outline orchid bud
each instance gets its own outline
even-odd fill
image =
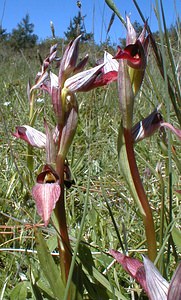
[[[118,80],[118,89],[119,95],[120,109],[122,116],[123,127],[129,129],[133,128],[132,127],[133,114],[134,100],[134,96],[131,83],[130,77],[128,71],[127,64],[125,60],[121,59],[119,63]]]
[[[81,37],[81,35],[79,35],[75,40],[71,41],[65,51],[60,64],[59,75],[59,83],[61,87],[62,87],[65,81],[70,75],[74,68],[75,68],[78,56],[78,50],[79,44]]]
[[[62,130],[60,143],[59,147],[58,154],[59,155],[65,159],[67,155],[67,153],[74,137],[76,131],[78,120],[78,106],[75,94],[71,94],[66,97],[65,100],[69,102],[66,103],[66,109],[65,114],[64,125]]]

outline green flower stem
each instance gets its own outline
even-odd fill
[[[144,212],[144,214],[142,214],[144,224],[147,243],[148,249],[148,256],[150,260],[154,261],[156,257],[157,252],[156,243],[156,237],[155,233],[154,224],[151,207],[150,206],[143,186],[142,183],[137,165],[136,161],[135,156],[132,139],[132,135],[130,130],[124,128],[124,132],[123,130],[124,136],[126,149],[128,162],[130,169],[132,180],[141,205]]]
[[[34,161],[33,154],[33,150],[32,146],[28,145],[27,150],[27,166],[30,172],[32,173],[34,168]],[[33,121],[31,120],[33,120],[34,104],[34,92],[32,92],[30,98],[31,96],[29,107],[29,125],[32,126],[33,126]]]
[[[33,149],[31,145],[28,145],[27,148],[27,164],[28,170],[32,173],[34,169],[34,162],[33,153]]]
[[[70,242],[68,234],[66,219],[65,205],[64,192],[64,164],[65,160],[64,157],[63,157],[59,155],[57,158],[56,166],[56,170],[59,175],[60,180],[61,194],[59,199],[56,205],[55,212],[59,227],[59,231],[61,238],[61,242],[59,242],[60,261],[62,276],[65,282],[67,281],[69,273],[72,258]]]

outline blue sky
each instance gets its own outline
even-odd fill
[[[70,19],[74,17],[78,13],[77,0],[0,0],[0,21],[3,28],[7,29],[7,32],[11,32],[13,28],[17,28],[17,25],[28,12],[31,21],[35,26],[34,31],[38,36],[40,40],[51,36],[50,25],[49,26],[51,20],[53,21],[55,28],[56,36],[64,37],[64,31],[66,31],[70,23]],[[112,12],[106,4],[104,0],[82,0],[82,14],[86,15],[85,24],[87,32],[92,32],[94,29],[94,34],[96,42],[105,42],[106,31],[110,18]],[[181,9],[181,0],[163,0],[167,24],[169,25],[175,23],[177,13],[180,15]],[[157,30],[157,23],[153,8],[155,5],[155,1],[149,0],[137,0],[138,3],[145,17],[149,19],[149,24],[153,32]],[[125,16],[125,12],[131,14],[131,19],[132,21],[136,20],[142,24],[141,20],[133,4],[132,0],[113,0],[122,15]],[[119,38],[125,36],[125,29],[116,16],[114,24],[111,29],[110,34],[110,41],[117,44]]]

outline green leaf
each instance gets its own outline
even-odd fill
[[[174,242],[178,249],[178,251],[181,251],[181,232],[178,230],[179,229],[174,226],[172,231],[172,235]]]
[[[105,0],[106,3],[110,8],[114,13],[115,11],[115,13],[124,25],[126,28],[126,23],[124,19],[120,14],[115,4],[112,0]]]
[[[82,300],[83,298],[83,289],[82,270],[81,265],[75,265],[75,267],[70,288],[71,299],[78,300]]]
[[[84,245],[81,244],[81,247],[79,244],[79,257],[84,267],[83,280],[85,286],[92,299],[99,300],[100,298],[100,300],[104,299],[105,300],[110,299],[110,294],[112,298],[112,299],[116,299],[117,296],[120,300],[126,300],[126,299],[117,288],[114,287],[110,280],[109,280],[94,267],[94,264],[91,252],[89,248]],[[97,282],[100,284],[96,284],[91,282],[92,280]],[[91,280],[87,277],[91,276]]]
[[[96,284],[92,283],[84,273],[85,277],[84,275],[84,284],[89,295],[90,299],[95,300],[100,300],[104,299],[105,300],[109,300],[110,298],[106,290],[103,286]]]
[[[54,300],[55,299],[50,287],[46,284],[48,283],[44,281],[40,278],[37,282],[37,289],[41,290],[42,293],[44,297],[45,297],[50,300]]]
[[[43,300],[43,298],[41,294],[41,292],[38,286],[37,287],[37,283],[36,276],[34,276],[34,273],[31,267],[30,271],[31,281],[32,291],[34,295],[35,299]]]
[[[64,295],[65,287],[61,278],[60,273],[57,266],[54,261],[50,253],[46,243],[41,233],[41,232],[36,229],[35,232],[35,240],[36,238],[38,256],[41,268],[45,276],[56,299],[62,300]]]
[[[86,266],[87,270],[88,270],[89,274],[92,274],[92,267],[95,266],[94,263],[92,255],[90,249],[83,244],[79,244],[79,257],[83,265]]]
[[[10,300],[23,300],[27,299],[27,289],[31,287],[30,286],[29,282],[25,281],[18,283],[13,290],[10,295]]]
[[[48,247],[50,252],[54,251],[58,246],[57,243],[57,236],[55,235],[53,235],[49,237],[46,241]]]
[[[109,280],[96,269],[93,267],[92,269],[94,278],[103,286],[110,292],[112,297],[115,296],[120,298],[120,300],[127,300],[121,293],[121,292],[117,290],[118,289],[114,287]]]
[[[11,197],[14,191],[14,190],[16,187],[18,183],[18,181],[16,177],[17,177],[17,173],[15,172],[12,176],[10,180],[9,179],[9,184],[8,189],[6,193],[6,197],[9,198]]]

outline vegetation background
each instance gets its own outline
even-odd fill
[[[34,82],[35,77],[41,66],[41,59],[45,57],[51,45],[58,41],[60,58],[67,43],[79,33],[83,34],[79,57],[83,57],[87,52],[90,56],[89,63],[92,67],[98,59],[102,58],[104,49],[115,55],[116,47],[112,45],[109,36],[105,43],[97,45],[92,34],[84,31],[82,17],[80,13],[72,19],[69,27],[65,33],[65,38],[51,38],[38,43],[38,38],[33,32],[33,26],[27,14],[10,34],[4,28],[0,27],[0,135],[0,162],[1,166],[0,181],[0,203],[1,207],[0,232],[0,299],[37,299],[32,290],[32,273],[39,278],[39,286],[43,291],[43,299],[53,299],[41,269],[36,252],[36,246],[33,228],[35,224],[41,228],[50,250],[56,254],[56,237],[53,227],[44,228],[38,215],[30,192],[42,163],[42,152],[34,150],[35,163],[33,178],[30,177],[26,162],[27,158],[26,144],[12,136],[16,126],[28,123],[28,117],[29,105],[26,93],[28,81]],[[94,273],[91,278],[99,292],[99,298],[95,298],[96,292],[85,291],[83,299],[106,299],[103,290],[115,288],[117,293],[109,299],[129,299],[135,295],[135,299],[145,299],[145,295],[139,295],[140,289],[118,265],[112,265],[113,260],[107,253],[110,248],[118,249],[120,245],[113,220],[116,224],[122,240],[129,254],[141,259],[141,254],[145,254],[144,237],[144,230],[138,209],[134,204],[118,167],[117,150],[117,138],[120,119],[117,84],[114,83],[105,88],[100,88],[87,93],[78,94],[79,110],[79,122],[77,132],[68,158],[75,183],[66,193],[66,202],[67,220],[73,249],[79,232],[86,197],[88,197],[88,207],[81,244],[83,251],[91,252],[94,266],[103,277]],[[150,138],[142,141],[136,145],[135,149],[139,168],[145,189],[152,207],[157,233],[159,237],[161,205],[164,198],[165,215],[169,218],[170,206],[171,202],[172,220],[171,228],[165,225],[162,253],[164,257],[164,267],[162,272],[166,278],[170,280],[178,260],[181,248],[179,243],[180,195],[177,191],[181,190],[180,163],[181,155],[179,142],[173,135],[169,136],[169,147],[167,148],[167,134],[163,137],[159,132]],[[152,48],[150,46],[146,74],[142,88],[136,100],[136,112],[134,116],[135,123],[145,117],[154,110],[157,105],[162,103],[162,114],[164,119],[168,119],[166,104],[169,103],[170,111],[170,122],[176,127],[180,127],[179,121],[172,106],[168,92],[168,88],[160,73]],[[179,17],[177,23],[172,25],[160,37],[160,32],[154,33],[158,48],[164,47],[166,56],[164,62],[168,72],[173,80],[173,72],[166,40],[168,36],[175,64],[175,73],[180,81],[180,49],[181,45],[180,22]],[[42,129],[43,117],[51,113],[51,106],[46,94],[37,95],[36,106],[38,114],[36,128]],[[167,239],[173,232],[174,245]],[[141,26],[136,20],[134,24],[140,32]],[[120,37],[120,45],[125,46],[125,39]],[[16,293],[18,288],[18,297]]]

